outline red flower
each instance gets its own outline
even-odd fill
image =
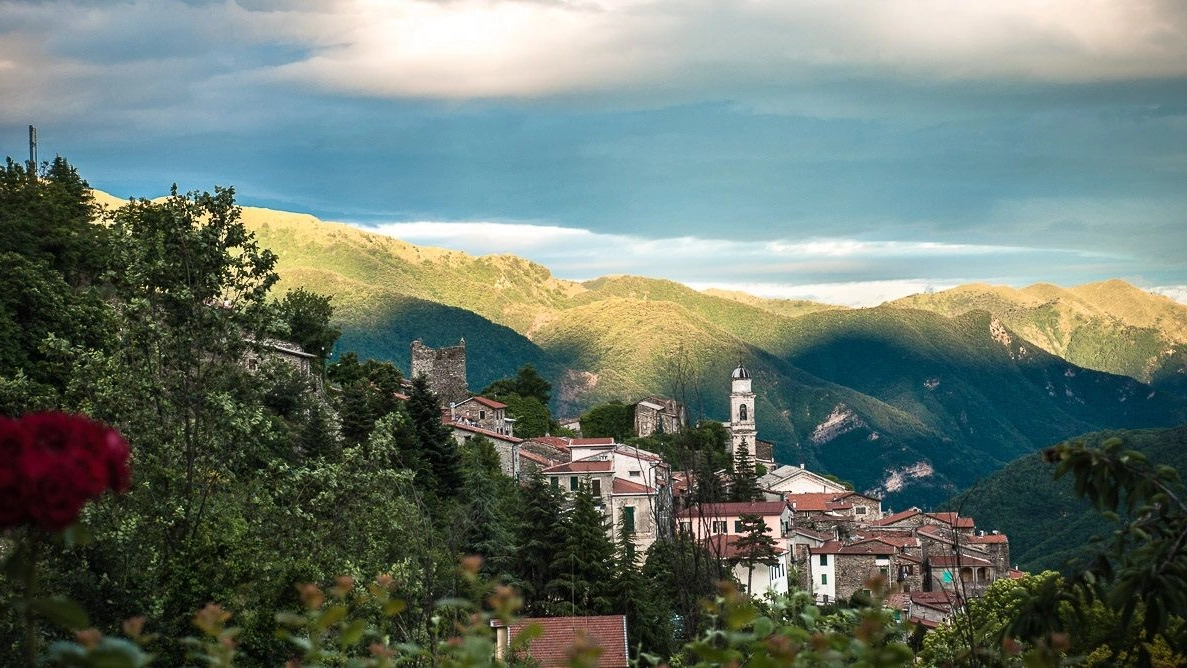
[[[109,488],[120,493],[127,491],[130,481],[128,446],[118,432],[88,418],[57,413],[30,414],[19,421],[0,419],[0,529],[32,522],[48,530],[60,530],[75,522],[82,507],[89,499],[96,498]]]

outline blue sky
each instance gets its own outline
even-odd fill
[[[1187,301],[1187,6],[1175,0],[994,0],[955,2],[948,0],[248,0],[216,2],[0,2],[0,150],[22,159],[29,123],[39,126],[42,159],[57,152],[68,157],[94,186],[120,196],[157,196],[176,181],[183,190],[235,185],[241,203],[297,211],[377,229],[410,241],[481,253],[512,252],[539,261],[564,279],[630,273],[778,296],[866,305],[920,290],[976,281],[1019,286],[1042,281],[1068,286],[1117,276]]]

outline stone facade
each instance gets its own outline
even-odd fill
[[[497,433],[506,436],[513,436],[513,425],[514,421],[506,416],[506,404],[480,396],[475,396],[453,404],[449,407],[451,418],[454,423],[469,425]]]
[[[425,376],[432,391],[438,398],[443,408],[448,408],[451,404],[463,402],[469,396],[466,372],[466,350],[464,338],[457,346],[434,349],[425,345],[418,339],[411,343],[411,377]]]
[[[651,396],[634,404],[635,435],[639,437],[649,436],[659,431],[666,434],[673,434],[682,430],[685,425],[685,413],[684,408],[678,401],[657,396]]]

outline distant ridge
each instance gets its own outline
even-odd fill
[[[279,255],[280,290],[301,286],[332,296],[344,348],[404,365],[414,337],[434,347],[468,341],[470,387],[477,389],[530,361],[552,382],[556,413],[573,415],[601,401],[665,394],[687,402],[690,418],[724,419],[730,369],[741,359],[754,375],[759,436],[777,443],[776,458],[785,463],[804,463],[854,482],[860,489],[886,494],[888,507],[935,504],[1020,455],[1080,433],[1109,428],[1165,427],[1187,422],[1187,398],[1174,394],[1176,371],[1165,363],[1146,373],[1164,392],[1138,381],[1138,374],[1103,373],[1048,352],[1056,346],[1087,361],[1127,360],[1115,368],[1145,367],[1128,358],[1161,360],[1162,347],[1177,345],[1163,327],[1185,331],[1187,309],[1118,281],[1072,289],[1041,285],[1021,290],[972,285],[868,309],[852,309],[719,291],[697,291],[672,281],[629,276],[609,276],[582,283],[556,278],[546,267],[511,255],[472,256],[463,252],[424,247],[307,215],[244,207],[242,219],[264,245]]]

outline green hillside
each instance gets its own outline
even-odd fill
[[[916,295],[896,301],[895,305],[924,309],[952,317],[974,310],[983,310],[992,313],[1023,338],[1080,366],[1132,377],[1187,396],[1187,316],[1187,308],[1166,297],[1146,292],[1120,280],[1111,280],[1067,289],[1047,284],[1038,284],[1019,290],[1000,286],[968,285],[932,294]]]
[[[1112,526],[1085,502],[1075,497],[1070,479],[1053,481],[1053,466],[1043,462],[1037,454],[1030,454],[1014,461],[944,505],[974,518],[979,527],[1001,530],[1009,536],[1012,561],[1024,570],[1036,572],[1046,569],[1062,569],[1070,559],[1087,556],[1095,546],[1089,541],[1093,537],[1108,538]],[[1127,449],[1142,451],[1152,463],[1170,465],[1182,473],[1187,472],[1187,425],[1175,428],[1128,431],[1108,431],[1089,434],[1081,438],[1090,443],[1098,443],[1115,436],[1125,439]]]
[[[1057,342],[1065,350],[1087,350],[1090,342],[1104,341],[1101,322],[1166,334],[1159,327],[1176,327],[1180,312],[1159,301],[1140,301],[1125,284],[1102,284],[1069,291],[1046,285],[1015,292],[977,286],[929,296],[922,308],[841,309],[808,302],[763,299],[727,292],[699,292],[670,281],[618,275],[581,283],[556,279],[542,266],[511,256],[474,257],[460,252],[422,247],[304,215],[246,208],[243,221],[279,258],[280,290],[301,286],[332,296],[343,348],[391,361],[407,369],[410,342],[418,337],[433,347],[467,340],[470,387],[476,389],[530,361],[554,384],[555,411],[569,416],[608,399],[632,400],[654,392],[685,400],[691,418],[723,419],[728,413],[729,372],[740,360],[753,372],[759,435],[774,442],[779,462],[804,463],[885,495],[889,506],[934,504],[1019,455],[1074,434],[1100,429],[1167,426],[1187,421],[1187,401],[1124,377],[1083,369],[1045,351]],[[1179,376],[1161,367],[1152,377],[1173,383]],[[1021,323],[1044,342],[1035,344],[1010,322]]]

